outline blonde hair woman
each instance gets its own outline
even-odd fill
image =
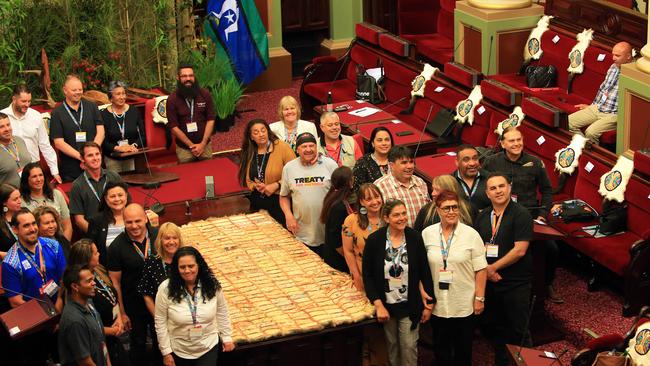
[[[301,113],[301,107],[297,100],[291,96],[285,96],[280,99],[278,107],[278,116],[280,120],[271,124],[270,127],[271,131],[281,140],[289,144],[295,152],[296,146],[296,137],[302,133],[307,132],[311,133],[314,136],[318,136],[318,132],[314,123],[306,121],[300,119]]]
[[[154,245],[156,254],[151,256],[146,260],[143,268],[138,290],[143,297],[147,309],[153,317],[155,311],[155,306],[154,302],[159,285],[169,277],[170,264],[174,255],[179,248],[184,246],[182,239],[180,228],[173,223],[168,222],[161,225],[156,239]]]
[[[470,226],[472,225],[473,219],[476,215],[469,203],[460,195],[460,188],[456,179],[450,175],[441,175],[432,179],[432,192],[431,190],[432,201],[420,209],[414,224],[413,228],[421,232],[427,227],[436,223],[440,222],[440,218],[437,212],[435,202],[439,193],[443,191],[450,191],[456,193],[459,197],[459,213],[460,222]]]

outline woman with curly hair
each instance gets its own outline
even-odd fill
[[[155,304],[155,326],[160,349],[165,365],[216,365],[218,353],[217,345],[221,339],[224,352],[232,351],[235,346],[232,340],[232,328],[229,318],[226,300],[221,290],[220,284],[200,253],[193,246],[178,248],[172,260],[169,279],[162,282],[158,289]]]

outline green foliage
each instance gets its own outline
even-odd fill
[[[211,91],[215,105],[215,112],[220,119],[224,119],[230,115],[234,114],[235,110],[243,95],[243,86],[233,79],[221,79],[215,89]]]

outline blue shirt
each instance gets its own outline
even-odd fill
[[[608,70],[604,80],[600,86],[592,104],[597,105],[599,111],[603,113],[617,113],[618,100],[618,82],[620,73],[620,69],[616,64],[612,64]]]
[[[40,288],[51,279],[59,286],[66,264],[62,248],[56,240],[40,237],[38,238],[39,244],[36,247],[34,256],[17,242],[9,250],[2,263],[2,286],[6,289],[5,296],[9,298],[16,296],[21,293],[31,297],[40,297]],[[42,250],[43,258],[46,269],[46,277],[44,282],[38,271],[32,263],[41,266],[39,250]],[[50,298],[54,301],[56,298],[56,293]],[[26,302],[32,298],[23,298]],[[29,260],[27,254],[31,257]]]

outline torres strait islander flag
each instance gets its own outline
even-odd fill
[[[258,13],[254,0],[209,0],[207,7],[208,16],[204,23],[204,29],[217,46],[217,57],[226,57],[230,59],[234,75],[244,86],[251,82],[268,67],[269,60],[268,53],[268,41],[265,29]]]

